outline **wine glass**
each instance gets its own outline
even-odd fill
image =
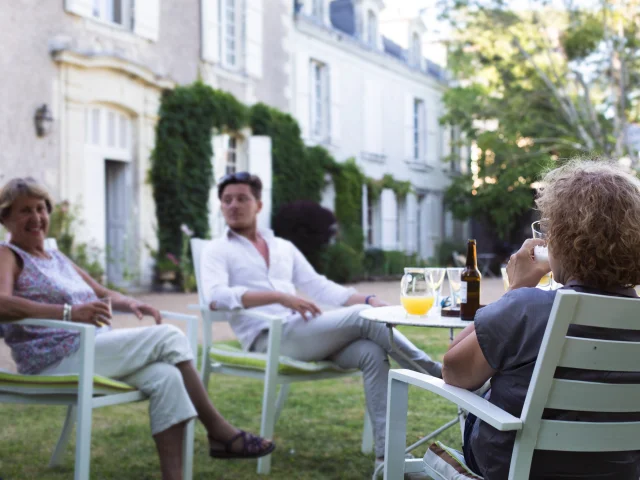
[[[426,315],[433,306],[435,299],[435,291],[431,283],[427,280],[424,268],[410,267],[404,268],[404,275],[401,281],[401,303],[408,314],[420,316]]]
[[[446,271],[446,268],[424,268],[427,281],[430,283],[433,289],[436,293],[436,308],[440,308],[440,304],[442,295],[442,288]]]
[[[452,298],[452,308],[456,308],[459,306],[460,302],[461,276],[465,268],[447,268],[446,270],[449,283],[449,287]]]
[[[533,239],[541,239],[546,241],[546,232],[541,221],[536,221],[531,224]],[[534,246],[534,257],[536,261],[544,262],[548,262],[548,248],[545,244],[544,246]],[[548,274],[544,275],[538,283],[537,288],[548,290],[554,289],[554,284],[552,274],[550,271]]]

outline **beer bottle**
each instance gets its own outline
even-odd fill
[[[461,275],[461,304],[460,309],[461,319],[470,321],[474,320],[475,314],[480,305],[480,285],[481,275],[477,265],[476,239],[468,239],[466,266]]]

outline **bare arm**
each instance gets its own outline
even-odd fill
[[[472,323],[466,326],[454,339],[450,345],[448,349],[448,351],[452,349],[454,347],[461,341],[466,338],[466,337],[472,333],[475,333],[475,325],[476,324]]]
[[[444,357],[443,364],[442,373],[444,381],[448,384],[471,390],[474,390],[481,387],[487,380],[493,376],[496,372],[488,363],[480,347],[475,331],[471,331],[455,345],[451,347]]]
[[[140,320],[146,315],[152,316],[157,324],[162,323],[162,319],[159,311],[153,307],[149,305],[115,291],[109,289],[105,287],[92,278],[89,274],[72,262],[75,269],[83,279],[92,289],[98,298],[110,297],[111,301],[112,309],[122,311],[134,313]]]
[[[0,247],[0,322],[9,322],[26,318],[63,319],[64,305],[40,303],[18,297],[13,295],[14,291],[15,280],[22,271],[13,252],[8,247]],[[75,321],[97,325],[98,321],[96,315],[109,314],[104,305],[95,302],[74,307],[71,319]],[[110,323],[107,318],[103,323]]]

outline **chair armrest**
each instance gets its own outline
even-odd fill
[[[189,310],[199,310],[202,314],[209,313],[225,314],[234,316],[241,315],[253,318],[271,321],[284,320],[284,316],[279,316],[266,314],[245,309],[235,310],[212,310],[205,306],[195,304],[191,304],[188,306]]]
[[[390,371],[389,376],[389,381],[396,380],[402,382],[427,390],[447,399],[476,416],[500,431],[509,431],[520,430],[522,427],[522,421],[518,418],[508,413],[479,396],[474,393],[464,389],[446,384],[443,380],[434,377],[410,370],[404,369],[395,369]]]
[[[192,315],[188,315],[167,311],[160,311],[162,318],[168,320],[185,322],[187,326],[187,337],[191,346],[194,356],[197,356],[198,342],[198,325],[199,321],[197,316]]]
[[[14,324],[32,326],[38,326],[50,328],[64,329],[68,330],[77,331],[81,333],[86,333],[97,328],[93,325],[74,322],[68,322],[60,320],[27,318],[25,319],[13,322],[8,322]]]

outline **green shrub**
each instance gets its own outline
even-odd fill
[[[351,283],[362,278],[363,274],[363,253],[356,250],[350,246],[343,242],[338,242],[328,246],[321,255],[321,263],[322,265],[321,272],[330,279],[338,283]]]
[[[364,255],[364,267],[367,277],[390,276],[394,276],[403,275],[405,267],[424,267],[428,266],[428,262],[419,258],[417,254],[412,254],[408,255],[402,251],[386,251],[379,249],[368,249]]]

